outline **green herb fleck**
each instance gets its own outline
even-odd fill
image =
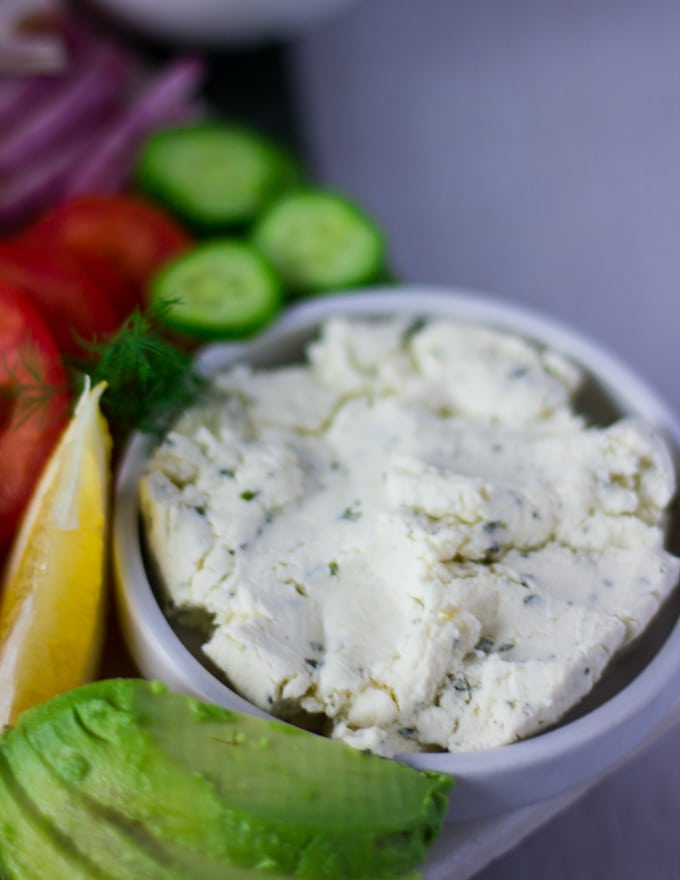
[[[466,674],[457,673],[452,675],[448,676],[455,692],[466,693],[466,703],[470,702],[472,698],[472,687]]]
[[[328,565],[329,570],[331,576],[337,576],[339,570],[339,566],[337,562],[335,561],[331,561]]]
[[[353,522],[358,521],[362,515],[361,511],[357,509],[361,503],[359,501],[355,501],[353,505],[346,508],[343,512],[340,517],[341,519]]]
[[[490,654],[494,649],[495,642],[493,640],[486,637],[482,637],[475,646],[475,650],[480,651],[486,654]]]
[[[421,331],[425,327],[427,322],[425,318],[418,318],[410,323],[402,333],[401,342],[402,346],[405,346],[409,344],[414,336]]]
[[[397,732],[401,737],[405,738],[409,738],[413,737],[416,732],[416,728],[411,726],[406,726],[398,728]]]
[[[246,501],[250,501],[256,498],[260,494],[259,491],[246,490],[240,493],[240,498]]]

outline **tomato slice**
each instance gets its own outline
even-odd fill
[[[0,551],[6,549],[41,471],[70,415],[70,407],[66,372],[61,360],[57,345],[40,314],[28,297],[20,291],[0,282]]]
[[[108,261],[129,283],[132,295],[124,304],[128,312],[136,305],[145,305],[145,291],[152,276],[167,262],[190,246],[191,240],[184,230],[173,218],[151,203],[137,197],[91,193],[62,204],[32,227],[28,235],[30,239],[44,242],[51,247],[76,255],[91,255]]]
[[[54,337],[61,352],[65,354],[83,355],[82,339],[89,341],[106,337],[118,328],[120,319],[106,293],[104,287],[93,268],[78,264],[67,256],[22,239],[0,243],[0,280],[22,290],[34,303]]]

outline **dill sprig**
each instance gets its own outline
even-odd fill
[[[133,430],[160,434],[166,430],[182,409],[195,399],[205,382],[193,369],[191,356],[166,338],[160,328],[163,315],[170,304],[164,303],[144,311],[135,310],[116,333],[106,342],[87,345],[94,362],[88,368],[93,384],[105,379],[109,386],[102,398],[102,409],[116,437],[124,436]]]
[[[5,378],[0,387],[0,431],[11,420],[16,427],[39,415],[47,421],[56,415],[51,403],[59,396],[78,398],[86,373],[95,384],[104,379],[108,384],[100,405],[116,440],[121,441],[133,430],[162,434],[183,409],[194,401],[205,383],[193,368],[191,355],[168,339],[163,327],[163,316],[170,304],[164,303],[150,307],[145,311],[135,310],[114,335],[101,342],[81,341],[83,358],[64,360],[70,374],[67,387],[46,382],[39,348],[30,337],[26,339],[13,362],[1,365]]]

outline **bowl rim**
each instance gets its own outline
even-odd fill
[[[538,796],[529,789],[515,796],[508,791],[497,793],[499,810],[558,794],[608,769],[651,735],[663,719],[680,708],[680,620],[678,620],[648,664],[617,693],[582,716],[531,738],[482,751],[409,753],[394,756],[417,768],[450,773],[470,787],[480,786],[473,796],[494,800],[488,788],[496,778],[510,785],[526,767],[541,768],[548,774],[557,769],[557,777],[545,778],[545,793]],[[291,333],[310,329],[331,316],[356,317],[418,316],[452,318],[499,327],[535,340],[563,354],[588,370],[623,408],[658,426],[675,452],[680,448],[680,421],[657,393],[619,358],[581,332],[550,316],[473,291],[452,287],[438,287],[414,284],[326,296],[290,307],[277,322],[250,343],[208,345],[196,358],[200,370],[207,374],[286,338]],[[136,485],[142,465],[151,445],[149,438],[135,434],[124,451],[116,483],[113,525],[113,551],[118,599],[155,648],[174,675],[200,696],[235,708],[270,719],[274,717],[239,696],[198,661],[182,643],[156,601],[144,569],[137,525]],[[595,771],[590,766],[564,773],[567,758],[586,755],[598,749]]]

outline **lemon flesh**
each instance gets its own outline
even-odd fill
[[[0,725],[13,724],[24,710],[84,683],[94,675],[101,650],[105,601],[105,557],[110,471],[110,434],[98,406],[105,382],[92,389],[86,386],[71,420],[43,472],[28,507],[9,557],[0,598]]]

